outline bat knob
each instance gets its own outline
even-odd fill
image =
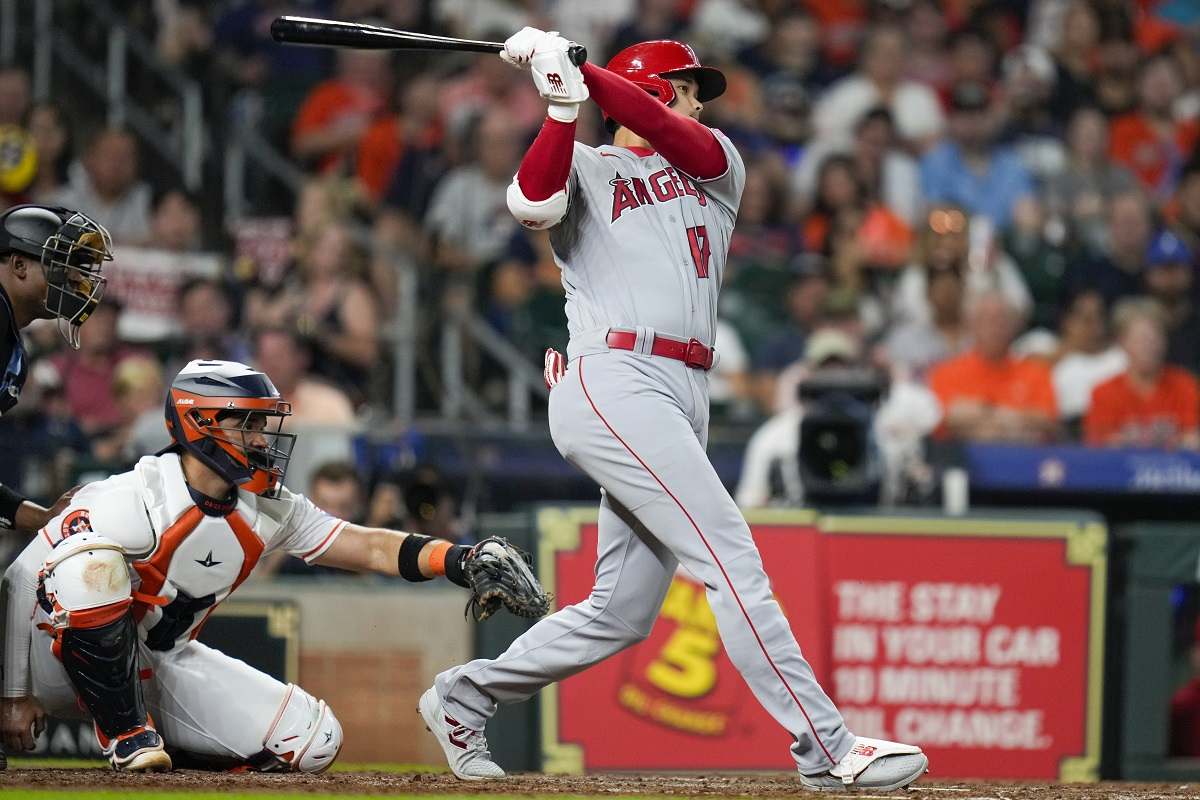
[[[587,50],[583,45],[571,45],[568,49],[568,57],[573,64],[578,67],[583,65],[587,60]]]

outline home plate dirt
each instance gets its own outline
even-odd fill
[[[325,775],[216,773],[185,770],[159,775],[118,774],[95,769],[15,769],[0,774],[0,788],[76,789],[91,788],[136,792],[140,790],[178,790],[228,792],[278,791],[324,794],[373,794],[542,795],[561,794],[589,796],[643,795],[709,797],[749,797],[826,796],[806,792],[792,774],[596,774],[581,776],[518,774],[502,781],[463,783],[444,773],[336,773]],[[1109,783],[1070,784],[926,781],[909,790],[887,794],[854,793],[861,800],[872,797],[934,800],[1028,800],[1046,798],[1069,800],[1200,800],[1200,784]]]

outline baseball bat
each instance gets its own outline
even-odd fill
[[[270,27],[273,40],[282,43],[354,48],[359,49],[411,50],[435,50],[498,53],[504,50],[504,43],[431,35],[360,23],[292,16],[282,16],[275,19]],[[572,45],[568,52],[570,61],[580,67],[587,59],[586,49],[579,45]]]

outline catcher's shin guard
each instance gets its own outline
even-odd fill
[[[263,750],[247,759],[246,766],[257,771],[268,772],[295,771],[309,773],[322,773],[331,767],[342,747],[343,733],[340,723],[324,700],[318,700],[294,684],[290,685],[273,723],[264,738]]]
[[[148,719],[138,675],[136,633],[131,615],[127,611],[118,619],[101,627],[77,629],[70,628],[61,632],[58,644],[59,655],[70,680],[84,706],[90,713],[98,730],[109,740],[146,725]]]

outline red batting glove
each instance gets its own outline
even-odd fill
[[[545,352],[544,369],[544,380],[548,390],[552,390],[562,379],[566,371],[566,360],[562,354],[552,348],[548,348]]]

